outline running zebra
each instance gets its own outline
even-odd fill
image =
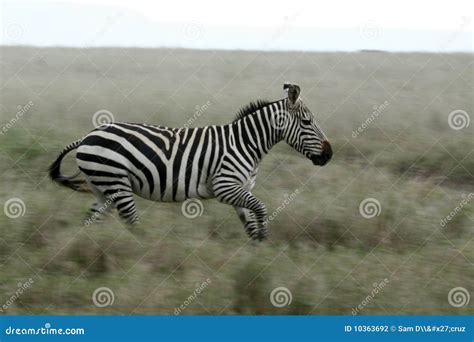
[[[132,194],[154,201],[177,202],[192,198],[206,199],[215,198],[220,202],[234,206],[250,238],[261,240],[266,236],[266,206],[252,194],[259,163],[274,145],[283,140],[296,150],[312,161],[314,165],[324,166],[332,157],[332,149],[325,135],[316,122],[313,115],[300,98],[300,86],[292,84],[284,84],[287,97],[279,101],[269,102],[260,100],[241,109],[232,123],[226,125],[195,128],[172,128],[143,124],[117,122],[100,126],[81,139],[69,144],[50,167],[49,173],[52,180],[73,190],[93,192],[98,201],[91,207],[91,214],[98,215],[98,208],[106,208],[101,215],[113,208],[117,208],[120,217],[132,225],[139,221]],[[80,171],[72,177],[60,175],[60,164],[65,155],[77,148],[76,159]],[[76,178],[82,173],[86,180]]]

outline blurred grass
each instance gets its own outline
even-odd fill
[[[34,104],[0,139],[1,203],[13,197],[21,198],[26,204],[25,216],[15,219],[0,215],[0,306],[16,291],[19,282],[33,277],[34,283],[5,312],[12,314],[172,314],[205,279],[210,278],[212,283],[184,310],[182,314],[348,314],[370,294],[373,284],[389,278],[389,283],[359,314],[472,314],[473,302],[462,308],[451,307],[446,299],[450,288],[461,286],[472,292],[474,286],[473,203],[466,205],[444,229],[439,223],[474,188],[473,125],[456,132],[447,123],[448,113],[461,108],[472,115],[472,54],[304,53],[237,52],[152,49],[46,49],[1,47],[0,125],[10,121],[21,106],[32,100]],[[314,111],[335,150],[334,160],[324,168],[317,168],[282,143],[273,150],[262,163],[254,193],[266,203],[270,214],[279,207],[288,195],[299,189],[299,195],[271,222],[269,240],[259,244],[248,240],[233,209],[211,200],[204,202],[204,215],[191,220],[181,215],[181,205],[157,203],[137,199],[142,225],[129,232],[115,215],[102,224],[84,228],[80,222],[94,198],[56,187],[46,178],[46,169],[64,146],[93,129],[92,115],[102,108],[111,111],[117,121],[141,122],[180,127],[192,117],[197,107],[210,102],[209,109],[196,118],[195,126],[229,123],[239,107],[256,98],[279,99],[283,82],[289,80],[300,84],[305,103]],[[110,287],[116,296],[113,306],[97,309],[90,298],[96,287]],[[292,304],[276,309],[269,300],[272,289],[283,286],[292,291]],[[359,203],[370,196],[381,203],[381,214],[369,220],[360,216]],[[351,134],[372,114],[373,106],[388,101],[389,105],[356,139]],[[74,160],[68,159],[64,170],[68,175],[74,171]]]

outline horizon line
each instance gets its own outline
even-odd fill
[[[205,47],[201,48],[193,47],[167,46],[134,46],[128,45],[124,46],[116,45],[92,46],[64,45],[45,45],[23,44],[8,44],[0,43],[0,48],[25,48],[48,49],[119,49],[164,50],[183,50],[204,51],[245,52],[259,52],[282,53],[384,53],[407,54],[474,54],[474,50],[450,50],[446,51],[432,50],[393,50],[371,49],[341,50],[311,50],[289,49],[263,49],[229,48],[217,48]]]

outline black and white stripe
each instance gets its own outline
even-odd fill
[[[239,113],[235,121],[227,125],[196,128],[171,128],[142,124],[116,122],[98,127],[83,138],[67,146],[50,168],[51,178],[61,184],[77,190],[84,189],[85,184],[96,195],[97,201],[91,210],[97,212],[97,207],[109,200],[113,200],[113,206],[108,206],[106,211],[113,207],[117,208],[120,216],[131,224],[139,222],[132,194],[154,201],[177,202],[192,198],[204,199],[215,198],[221,202],[234,206],[249,235],[254,238],[263,239],[266,234],[265,220],[266,214],[265,205],[252,194],[259,162],[272,146],[283,140],[318,165],[324,165],[331,157],[331,148],[324,134],[316,123],[312,114],[299,98],[299,87],[295,85],[284,85],[288,92],[288,98],[273,102],[259,102],[250,104]],[[85,175],[86,183],[60,175],[59,169],[62,158],[70,151],[77,149],[76,159],[80,171]]]

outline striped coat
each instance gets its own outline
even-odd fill
[[[215,198],[224,203],[234,206],[249,235],[253,238],[262,239],[266,234],[265,216],[266,212],[265,205],[252,194],[259,163],[272,146],[283,140],[318,165],[325,165],[332,155],[331,147],[312,114],[299,97],[299,86],[287,84],[288,98],[273,102],[259,101],[242,109],[233,122],[227,125],[195,128],[172,128],[141,124],[117,122],[100,126],[81,139],[67,146],[50,168],[50,176],[54,181],[74,189],[92,191],[98,199],[91,209],[91,214],[96,214],[108,199],[113,198],[113,207],[117,208],[121,217],[131,224],[138,223],[138,216],[133,199],[134,194],[153,201],[178,202],[191,198],[207,199]],[[59,169],[62,158],[73,149],[77,149],[76,158],[79,169],[86,180],[62,176]]]

